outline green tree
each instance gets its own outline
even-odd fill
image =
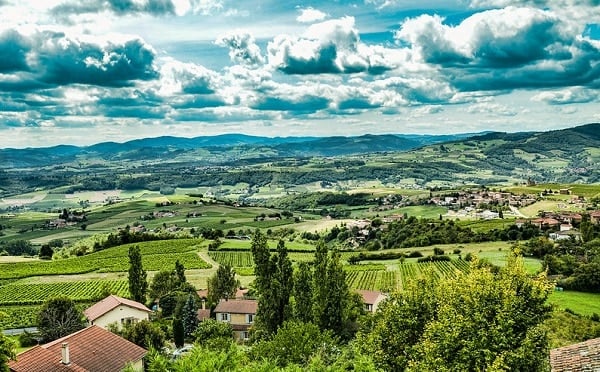
[[[228,300],[235,297],[236,291],[240,284],[238,280],[235,279],[236,272],[231,266],[224,264],[225,265],[220,265],[215,273],[208,281],[208,299],[209,304],[214,305],[218,303],[222,299]]]
[[[122,332],[122,337],[123,337],[141,347],[148,349],[153,348],[159,350],[162,348],[165,342],[166,338],[164,333],[159,326],[147,320],[142,320],[142,321],[130,324],[125,327]]]
[[[174,318],[172,323],[173,335],[174,342],[176,347],[179,348],[183,346],[184,345],[185,337],[183,322],[178,318]]]
[[[318,353],[330,354],[337,350],[337,342],[330,331],[321,331],[318,326],[312,323],[305,323],[293,321],[283,323],[271,340],[261,341],[254,345],[252,352],[253,358],[258,360],[263,359],[273,361],[279,366],[284,367],[290,364],[297,364],[306,366],[312,356]]]
[[[195,296],[190,293],[187,297],[186,301],[182,309],[182,320],[184,329],[184,333],[186,337],[190,337],[197,327],[198,325],[198,314],[197,316],[198,306]]]
[[[233,330],[231,324],[226,322],[221,322],[214,319],[207,319],[200,323],[194,332],[193,337],[198,344],[211,349],[223,349],[223,345],[228,346],[232,341]]]
[[[14,342],[3,334],[2,330],[0,328],[0,372],[9,372],[8,363],[10,360],[14,360],[16,358],[16,354],[15,350],[16,346]],[[0,321],[6,316],[4,313],[0,312]]]
[[[146,294],[148,285],[147,280],[147,274],[142,265],[142,258],[139,246],[131,246],[128,253],[129,259],[129,269],[128,273],[129,289],[130,294],[133,300],[144,303],[146,299]]]
[[[327,274],[324,280],[327,288],[326,306],[321,318],[321,324],[323,328],[333,330],[337,335],[341,335],[344,331],[344,326],[347,319],[350,293],[347,285],[345,272],[340,261],[340,254],[337,250],[332,253],[327,266]]]
[[[293,271],[284,242],[280,240],[277,248],[277,252],[272,258],[265,240],[262,240],[261,245],[253,245],[253,256],[255,260],[256,286],[258,293],[258,299],[257,320],[255,324],[256,338],[268,337],[276,332],[283,322],[291,317],[292,313],[289,302],[293,287]]]
[[[51,259],[53,255],[54,251],[53,250],[49,244],[45,244],[41,246],[40,250],[39,257],[43,259]]]
[[[312,308],[312,297],[313,293],[312,284],[312,272],[308,263],[304,262],[299,262],[295,275],[293,291],[294,303],[294,318],[299,321],[307,323],[313,321]]]
[[[327,248],[323,241],[319,240],[316,247],[313,274],[313,292],[312,307],[313,319],[318,326],[322,329],[325,329],[327,324],[327,315],[325,314],[327,306],[328,289],[327,276],[327,270],[329,258]]]
[[[149,286],[149,295],[151,299],[155,299],[160,298],[165,295],[177,289],[179,285],[178,279],[173,271],[166,270],[162,270],[155,274]]]
[[[48,300],[44,303],[38,315],[38,329],[44,341],[48,342],[65,336],[84,328],[85,326],[84,315],[75,305],[74,301],[67,297],[56,297]]]
[[[178,260],[176,260],[175,267],[175,271],[179,284],[187,282],[187,280],[185,274],[185,268],[183,264]]]
[[[551,306],[545,303],[552,287],[544,277],[531,278],[526,271],[521,258],[510,254],[506,266],[494,271],[490,266],[473,263],[468,273],[458,273],[456,277],[442,279],[437,282],[431,278],[423,279],[422,285],[412,285],[400,294],[395,295],[381,307],[380,315],[376,315],[371,331],[359,336],[364,345],[364,352],[372,354],[378,367],[388,370],[431,371],[498,371],[502,370],[537,371],[546,370],[548,361],[548,340],[542,324],[551,312]]]

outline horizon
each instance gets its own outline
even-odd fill
[[[465,1],[435,0],[416,5],[406,0],[312,1],[294,2],[269,0],[238,2],[231,0],[139,0],[123,2],[89,0],[84,4],[76,0],[0,0],[0,148],[35,148],[62,145],[86,146],[106,142],[122,143],[137,139],[167,136],[190,138],[235,133],[257,136],[304,137],[352,136],[406,133],[440,135],[494,131],[500,132],[549,131],[600,121],[596,108],[600,97],[600,8],[589,1],[545,0],[469,0]]]

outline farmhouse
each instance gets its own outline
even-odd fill
[[[361,295],[364,304],[364,308],[367,312],[372,313],[376,312],[379,305],[383,300],[387,299],[388,296],[383,293],[378,291],[360,290],[356,290],[357,293]]]
[[[133,343],[113,333],[96,326],[92,326],[46,344],[37,346],[17,355],[17,359],[8,362],[9,370],[13,372],[33,372],[37,371],[52,372],[67,372],[71,371],[86,372],[95,372],[99,371],[110,372],[118,372],[130,365],[134,371],[143,371],[143,359],[147,351]]]
[[[587,341],[551,350],[550,353],[551,372],[557,372],[567,371],[572,372],[595,371],[600,371],[600,338],[596,338]]]
[[[249,330],[254,322],[258,305],[257,300],[231,300],[227,301],[221,300],[214,310],[217,321],[226,322],[230,323],[233,329],[233,333],[234,339],[241,341],[245,341],[249,339]]]
[[[111,323],[116,324],[120,330],[124,324],[135,323],[144,320],[148,320],[151,310],[142,304],[131,300],[119,297],[114,295],[110,295],[104,299],[88,308],[84,312],[89,325],[96,325],[105,329]]]

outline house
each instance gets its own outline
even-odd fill
[[[249,330],[254,322],[258,305],[257,300],[221,300],[214,309],[217,321],[226,322],[230,323],[233,329],[233,335],[236,340],[244,341],[249,339]]]
[[[387,299],[387,295],[386,295],[381,292],[377,291],[363,290],[356,290],[357,293],[361,295],[362,299],[363,299],[364,307],[367,312],[374,313],[376,312],[379,305],[383,300]]]
[[[595,224],[600,224],[600,211],[594,211],[590,213],[590,221]]]
[[[107,372],[116,372],[121,371],[129,365],[136,371],[143,371],[143,359],[147,351],[141,347],[113,333],[96,326],[92,326],[46,344],[37,346],[17,355],[17,359],[8,362],[9,370],[13,372],[33,372],[37,371],[50,372],[96,372],[100,371]]]
[[[595,338],[579,343],[551,350],[550,353],[550,363],[552,372],[558,372],[567,371],[571,372],[596,371],[600,371],[600,338]]]
[[[121,329],[123,325],[138,322],[142,320],[148,320],[151,310],[144,305],[138,302],[113,295],[111,295],[88,308],[84,312],[89,325],[97,325],[105,329],[112,323],[116,323],[118,328]]]

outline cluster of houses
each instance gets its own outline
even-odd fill
[[[479,191],[461,191],[448,196],[436,196],[429,199],[429,203],[450,208],[451,209],[458,209],[468,207],[479,209],[485,205],[505,205],[517,207],[523,207],[535,203],[537,200],[537,196],[532,194],[526,195],[517,195],[507,192],[494,192],[481,190]]]
[[[9,361],[9,371],[14,372],[61,372],[76,371],[81,372],[120,371],[129,366],[135,371],[143,371],[143,359],[147,353],[145,349],[107,330],[110,325],[116,325],[119,330],[127,324],[150,319],[151,310],[141,303],[113,295],[111,295],[83,311],[89,325],[82,330],[46,344],[36,346],[19,354],[16,360]],[[213,311],[217,321],[230,323],[233,331],[232,337],[238,342],[248,341],[250,329],[255,321],[258,304],[258,300],[247,298],[248,290],[239,289],[234,299],[221,300]],[[371,291],[357,291],[363,298],[366,312],[374,313],[380,304],[387,296],[381,292]],[[203,321],[210,318],[210,309],[206,309],[207,290],[202,290],[197,292],[202,301],[202,305],[198,312],[198,320]]]

